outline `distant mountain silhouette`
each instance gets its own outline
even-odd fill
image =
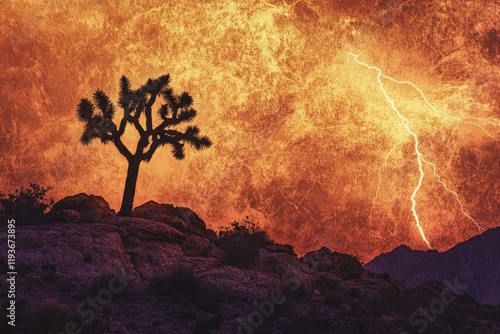
[[[413,250],[406,246],[399,246],[392,251],[378,256],[368,263],[365,268],[380,274],[387,273],[395,278],[404,282],[411,287],[416,287],[429,280],[434,279],[444,283],[447,279],[450,283],[456,278],[459,283],[466,286],[465,292],[481,304],[500,305],[500,226],[472,238],[442,253],[435,251],[421,251]]]

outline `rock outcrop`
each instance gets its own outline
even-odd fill
[[[204,222],[195,212],[188,208],[182,207],[176,207],[171,204],[160,204],[154,201],[149,201],[135,208],[132,212],[132,217],[143,218],[158,221],[168,224],[182,231],[187,231],[197,233],[203,235],[207,234],[207,229]]]
[[[438,281],[431,281],[413,289],[385,274],[377,274],[364,269],[355,257],[322,248],[298,258],[290,245],[267,244],[258,250],[257,259],[249,268],[238,268],[225,264],[224,257],[228,255],[207,235],[203,221],[192,210],[149,202],[135,210],[135,217],[115,217],[105,202],[94,196],[79,194],[65,199],[54,206],[52,217],[75,217],[50,223],[16,227],[16,267],[19,276],[16,285],[16,304],[18,315],[19,333],[39,334],[40,324],[32,319],[50,318],[50,314],[64,313],[66,318],[80,321],[83,333],[127,333],[131,334],[162,333],[275,333],[279,334],[300,333],[416,333],[425,325],[428,333],[496,333],[500,331],[500,308],[477,305],[470,297],[454,293]],[[125,293],[111,296],[105,307],[95,311],[94,318],[80,318],[77,309],[90,298],[99,300],[109,288],[116,274],[129,284]],[[0,264],[0,290],[7,291],[6,262]],[[7,254],[7,231],[4,227],[0,231],[0,253]],[[432,322],[418,315],[418,310],[424,308],[432,312]],[[87,214],[88,224],[76,218],[80,214]],[[0,298],[1,309],[6,309],[4,293]],[[433,313],[438,303],[440,314]],[[0,332],[6,332],[2,321]],[[175,293],[176,288],[187,296]]]
[[[93,222],[100,219],[115,217],[116,213],[101,196],[89,195],[83,193],[66,197],[53,205],[48,218],[50,222],[77,223]]]

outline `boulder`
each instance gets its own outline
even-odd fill
[[[49,220],[50,221],[54,222],[67,223],[79,223],[81,218],[79,212],[75,210],[71,209],[60,209],[62,210],[52,211],[48,214]]]
[[[66,197],[54,204],[54,205],[49,213],[48,217],[51,222],[58,222],[73,223],[78,222],[82,223],[91,222],[95,222],[102,219],[114,217],[116,214],[114,210],[110,208],[109,204],[100,196],[88,195],[84,193],[82,193],[75,195]]]
[[[218,238],[217,234],[214,230],[210,229],[207,229],[205,233],[205,235],[208,239],[210,242],[214,243]]]
[[[147,242],[162,242],[180,244],[186,239],[186,235],[185,235],[176,229],[168,225],[153,221],[139,218],[127,217],[118,217],[102,221],[119,227],[120,227],[119,232],[123,239],[134,238],[138,240],[142,243]]]
[[[188,231],[189,227],[187,223],[178,217],[177,216],[162,214],[163,213],[160,213],[156,214],[152,214],[150,217],[146,218],[146,216],[141,218],[164,223],[169,225],[181,231]],[[141,217],[136,217],[139,218]]]
[[[184,242],[181,245],[184,253],[186,256],[197,257],[201,257],[224,258],[224,252],[219,248],[213,244],[205,237],[194,235],[188,235]]]
[[[92,281],[101,275],[115,271],[137,278],[139,275],[130,261],[130,256],[124,250],[123,243],[116,226],[97,223],[93,224],[44,224],[37,226],[19,226],[16,230],[16,236],[20,235],[15,244],[21,250],[16,253],[16,263],[21,274],[25,277],[29,277],[31,284],[42,286],[49,284],[54,284],[63,288],[72,286],[71,290],[84,290],[91,285]],[[5,241],[2,245],[7,245],[6,238],[6,233],[0,233],[0,240]],[[6,252],[5,246],[0,248],[2,252]],[[20,295],[24,295],[24,289],[20,289]]]
[[[135,208],[132,212],[132,217],[147,219],[164,223],[174,227],[184,232],[190,232],[205,235],[207,230],[204,221],[193,211],[188,208],[182,207],[176,207],[171,204],[161,204],[154,201],[149,201]]]
[[[278,275],[280,277],[285,274],[288,275],[298,272],[304,272],[304,267],[293,251],[287,247],[279,245],[269,245],[259,249],[259,256],[254,265],[254,269],[264,272]]]
[[[293,246],[286,244],[285,245],[273,244],[274,245],[269,245],[265,247],[265,249],[271,252],[276,253],[287,253],[296,256],[296,255],[293,249]]]
[[[223,292],[227,296],[232,296],[229,298],[244,298],[251,301],[260,300],[267,298],[272,290],[281,286],[281,282],[279,278],[274,275],[271,275],[254,270],[237,268],[225,265],[217,265],[198,272],[200,278],[216,287],[218,291]],[[253,306],[250,302],[248,305]]]
[[[323,246],[320,250],[309,252],[300,261],[309,268],[309,271],[316,272],[330,272],[335,274],[344,279],[353,279],[360,278],[364,271],[362,264],[354,257],[350,255],[341,253],[334,252]]]

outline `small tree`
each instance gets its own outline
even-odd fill
[[[0,219],[4,220],[14,218],[18,225],[23,225],[34,224],[42,221],[45,211],[53,204],[53,200],[49,200],[45,198],[46,194],[51,188],[45,188],[35,183],[30,183],[30,186],[26,188],[22,186],[13,193],[6,195],[0,192]]]
[[[218,235],[217,245],[224,250],[225,254],[224,263],[241,268],[250,268],[259,257],[259,250],[265,246],[275,244],[268,236],[265,231],[262,231],[257,224],[250,220],[248,216],[241,222],[237,221],[231,223],[230,226],[220,227]]]
[[[186,127],[183,132],[176,129],[179,125],[193,121],[198,112],[192,107],[193,99],[186,91],[177,96],[170,87],[170,77],[167,73],[154,80],[148,78],[147,83],[135,90],[131,89],[129,80],[123,75],[120,81],[119,105],[123,110],[123,116],[119,123],[115,124],[113,120],[116,108],[109,98],[102,90],[98,89],[93,93],[93,100],[82,98],[77,107],[77,114],[78,120],[86,124],[80,140],[85,145],[90,144],[93,139],[99,138],[103,144],[112,142],[123,156],[127,159],[128,168],[121,208],[117,215],[130,216],[132,211],[140,162],[149,162],[159,146],[170,145],[172,148],[172,153],[175,158],[180,160],[184,158],[184,144],[189,144],[198,150],[212,146],[211,140],[206,136],[200,136],[200,129],[195,125]],[[122,138],[128,124],[132,124],[140,136],[133,154],[124,144]],[[157,111],[159,119],[155,128],[153,122],[153,108],[157,99],[163,100]]]

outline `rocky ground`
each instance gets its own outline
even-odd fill
[[[16,281],[16,331],[6,324],[4,315],[0,329],[1,333],[156,333],[319,333],[500,333],[500,307],[482,306],[466,295],[461,295],[460,285],[446,287],[435,280],[412,289],[384,274],[376,274],[365,269],[354,257],[322,248],[298,258],[290,245],[279,245],[268,242],[255,252],[255,262],[244,247],[244,239],[226,244],[190,209],[149,202],[135,209],[132,217],[117,217],[102,197],[79,194],[64,199],[53,206],[44,223],[16,227],[16,262],[18,275]],[[3,257],[0,266],[0,291],[9,291],[6,261]],[[0,230],[0,252],[7,255],[7,229]],[[0,296],[3,311],[7,308],[6,292]],[[234,262],[241,253],[253,261]]]

